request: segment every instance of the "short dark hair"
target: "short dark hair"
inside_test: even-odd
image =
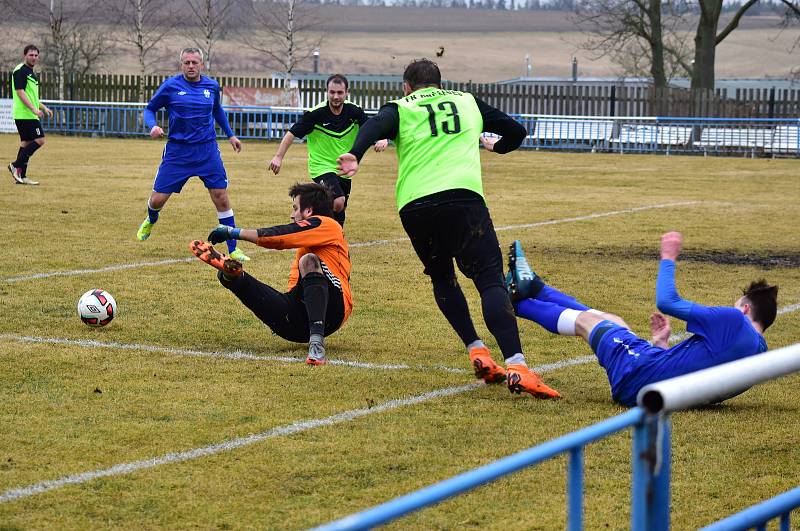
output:
[[[763,330],[766,330],[775,320],[777,313],[777,300],[778,286],[771,286],[763,279],[751,282],[749,286],[743,289],[743,295],[751,305],[753,321],[761,324]]]
[[[333,191],[327,186],[313,182],[296,183],[289,188],[289,196],[293,199],[298,196],[300,209],[311,208],[314,215],[333,217]]]
[[[327,91],[328,84],[332,83],[343,84],[346,90],[348,90],[349,86],[348,80],[344,75],[340,74],[333,74],[328,77],[325,86]]]
[[[413,90],[427,86],[434,86],[441,87],[441,74],[437,64],[426,58],[413,60],[406,68],[403,75],[403,80],[407,82]]]
[[[39,54],[40,52],[39,48],[35,45],[33,44],[29,44],[25,46],[23,53],[23,55],[25,55],[32,50],[36,50]]]

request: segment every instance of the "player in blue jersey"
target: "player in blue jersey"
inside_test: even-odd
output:
[[[709,307],[680,298],[675,285],[675,262],[682,248],[682,234],[670,231],[661,237],[661,259],[656,286],[656,304],[659,311],[687,322],[687,331],[695,334],[669,348],[668,341],[671,330],[668,318],[656,312],[650,318],[653,343],[637,337],[620,317],[587,307],[571,297],[547,285],[529,267],[517,240],[511,248],[507,281],[517,315],[535,322],[551,332],[563,335],[580,336],[588,342],[607,373],[614,400],[626,406],[635,406],[638,391],[645,385],[747,357],[768,350],[762,333],[774,322],[777,312],[777,286],[770,286],[763,280],[752,282],[732,307]]]
[[[144,111],[144,119],[152,138],[161,138],[165,133],[157,124],[155,112],[164,107],[169,115],[169,137],[163,153],[162,161],[155,178],[152,192],[148,202],[148,215],[139,227],[136,238],[141,241],[148,239],[161,210],[173,192],[178,194],[190,177],[197,176],[203,181],[217,210],[217,216],[220,224],[235,227],[234,217],[227,191],[228,180],[216,139],[215,121],[221,127],[236,153],[241,152],[241,142],[233,133],[221,104],[220,87],[215,80],[202,75],[204,63],[202,50],[196,48],[185,48],[180,52],[181,73],[164,81],[147,105]],[[230,256],[240,261],[250,260],[241,250],[236,248],[236,240],[229,240],[227,244]]]

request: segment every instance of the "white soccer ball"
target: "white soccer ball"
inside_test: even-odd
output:
[[[91,327],[103,327],[112,321],[117,314],[117,304],[113,297],[107,292],[101,289],[92,289],[83,294],[78,301],[77,308],[78,314],[81,320],[87,325]]]

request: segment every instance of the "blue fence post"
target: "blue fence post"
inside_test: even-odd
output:
[[[631,530],[636,531],[668,531],[670,522],[669,513],[669,492],[671,448],[671,433],[669,417],[647,415],[642,422],[633,427],[632,466],[633,471],[631,501]]]
[[[568,503],[567,510],[569,531],[583,531],[583,502],[584,486],[583,447],[577,447],[570,450],[569,458],[568,477]]]

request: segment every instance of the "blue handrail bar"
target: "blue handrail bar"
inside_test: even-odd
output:
[[[766,523],[775,518],[780,518],[779,527],[780,531],[789,531],[791,527],[790,522],[791,511],[800,507],[800,487],[798,487],[752,506],[740,512],[723,519],[701,529],[701,531],[742,531],[753,528],[766,529]]]
[[[583,461],[582,448],[592,442],[627,428],[634,427],[634,462],[641,463],[634,467],[634,486],[644,486],[643,492],[652,493],[665,485],[669,485],[669,461],[654,455],[658,448],[670,448],[670,442],[662,440],[658,445],[653,436],[669,437],[669,417],[655,417],[646,415],[643,409],[637,407],[604,421],[520,452],[400,497],[377,506],[315,528],[315,531],[349,531],[369,529],[420,509],[434,504],[560,454],[569,452],[568,489],[568,530],[582,530],[583,492]],[[665,494],[656,492],[655,497],[639,496],[634,501],[637,505],[632,508],[632,530],[666,530],[669,526],[668,500],[666,511],[648,511],[652,499],[663,501]],[[661,478],[652,478],[653,464],[660,465]],[[664,514],[668,515],[666,521],[655,521]]]

